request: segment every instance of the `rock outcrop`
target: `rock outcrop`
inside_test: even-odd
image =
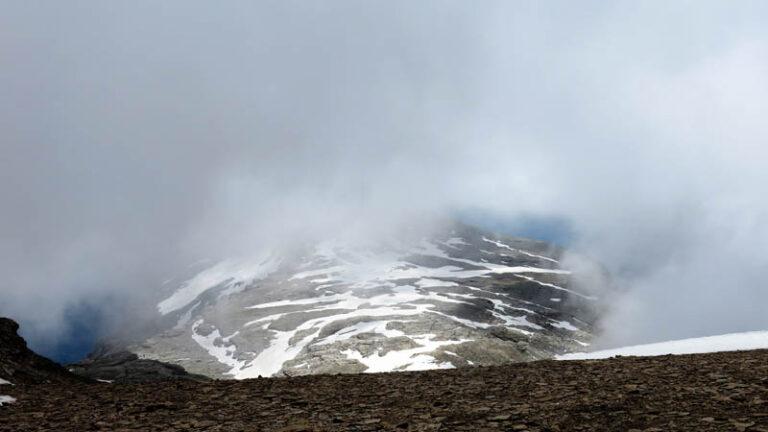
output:
[[[125,351],[119,351],[100,356],[87,358],[77,363],[68,365],[69,370],[77,375],[101,381],[120,383],[148,382],[177,380],[198,381],[206,381],[211,379],[207,377],[188,373],[183,367],[154,360],[140,359],[136,354]]]
[[[101,381],[120,383],[125,383],[180,380],[185,381],[207,381],[211,379],[201,375],[190,374],[181,366],[154,360],[141,359],[136,354],[125,351],[119,351],[100,356],[90,357],[68,366],[69,370],[78,375]]]
[[[87,379],[73,374],[57,363],[45,357],[38,355],[28,348],[25,340],[18,334],[19,324],[10,318],[0,317],[0,378],[14,384],[69,383],[87,381]]]
[[[88,358],[78,363],[65,367],[45,357],[39,355],[28,348],[25,340],[17,332],[20,326],[14,320],[0,317],[0,384],[6,382],[15,385],[52,384],[68,384],[86,382],[104,381],[125,383],[181,380],[194,381],[206,381],[210,378],[187,373],[181,366],[159,362],[155,360],[139,359],[137,355],[127,352],[113,352]]]

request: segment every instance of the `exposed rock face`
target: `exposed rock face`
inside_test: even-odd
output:
[[[191,372],[217,378],[239,378],[430,369],[499,364],[548,358],[557,354],[584,349],[591,337],[593,324],[599,315],[599,300],[590,284],[579,283],[580,277],[562,266],[564,250],[543,242],[497,235],[456,223],[429,235],[364,244],[335,241],[297,247],[289,252],[269,252],[252,259],[225,260],[174,286],[157,306],[163,325],[145,339],[119,347],[147,358],[180,365]]]
[[[137,355],[126,351],[118,351],[93,358],[89,358],[68,366],[69,370],[75,374],[96,380],[121,383],[147,382],[177,380],[204,381],[211,379],[205,376],[190,374],[182,367],[177,365],[160,362],[155,360],[139,359]]]
[[[87,380],[70,373],[65,368],[49,359],[35,353],[28,348],[25,340],[17,332],[20,326],[12,319],[0,317],[0,379],[16,384],[63,383],[77,382]]]

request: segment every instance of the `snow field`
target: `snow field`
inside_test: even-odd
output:
[[[728,334],[670,341],[590,352],[565,354],[557,357],[558,360],[604,359],[616,356],[655,356],[671,354],[690,354],[731,351],[762,349],[768,349],[768,331],[749,332]]]

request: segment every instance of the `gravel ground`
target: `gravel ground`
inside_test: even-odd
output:
[[[505,366],[421,372],[258,379],[244,381],[176,382],[137,384],[82,383],[0,386],[0,392],[17,398],[17,402],[0,407],[0,431],[77,431],[102,430],[183,431],[345,431],[389,429],[419,431],[493,430],[524,431],[768,431],[768,350],[676,356],[559,362],[543,361]]]

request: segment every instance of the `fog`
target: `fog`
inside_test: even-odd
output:
[[[468,209],[511,218],[523,216],[565,220],[573,231],[572,248],[603,263],[628,291],[613,303],[600,343],[606,346],[768,328],[768,203],[766,199],[768,136],[764,115],[768,110],[768,11],[763,2],[590,2],[236,2],[7,2],[0,17],[0,313],[21,321],[33,346],[45,346],[72,332],[65,316],[84,304],[104,314],[103,332],[155,293],[163,280],[177,275],[198,259],[240,254],[291,238],[332,236],[351,228],[371,234],[409,220],[449,215]]]

